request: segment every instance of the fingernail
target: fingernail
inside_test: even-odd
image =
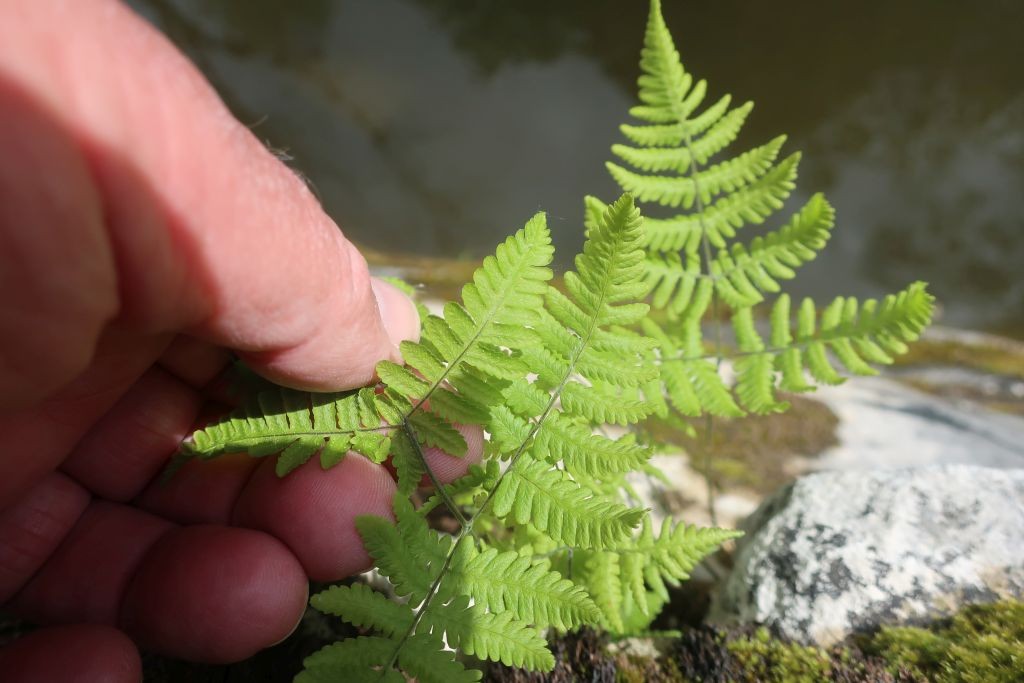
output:
[[[420,324],[419,317],[416,307],[410,298],[391,284],[377,278],[371,278],[371,286],[377,301],[379,312],[391,342],[397,348],[401,341],[410,340],[415,341],[419,340]]]

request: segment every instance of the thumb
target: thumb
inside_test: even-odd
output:
[[[67,137],[67,146],[79,151],[101,207],[99,214],[108,239],[93,250],[110,250],[104,261],[116,270],[116,317],[147,333],[182,331],[237,351],[255,370],[280,383],[304,389],[325,390],[354,387],[370,381],[377,360],[397,357],[397,342],[418,334],[418,317],[412,303],[394,287],[370,277],[365,260],[344,237],[300,179],[266,150],[248,129],[235,120],[200,74],[165,38],[120,3],[101,0],[79,3],[45,1],[0,7],[0,58],[1,92],[22,102],[18,109],[51,121],[47,129]],[[54,185],[53,193],[67,192],[68,179],[58,172],[19,177],[18,183]],[[41,210],[34,215],[41,225],[66,225],[71,236],[84,232],[71,221],[55,222]],[[46,145],[24,142],[25,154],[47,162]]]

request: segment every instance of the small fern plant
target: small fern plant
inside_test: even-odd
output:
[[[641,321],[642,330],[657,343],[657,362],[667,401],[656,408],[662,416],[704,417],[707,431],[712,417],[730,418],[783,411],[790,405],[776,392],[806,392],[821,384],[838,384],[845,379],[830,356],[849,374],[876,375],[871,364],[890,364],[930,322],[934,301],[920,281],[880,300],[837,296],[821,310],[810,298],[795,307],[779,282],[790,279],[827,244],[834,222],[834,211],[822,194],[815,194],[779,228],[744,244],[736,240],[742,227],[762,223],[781,210],[794,188],[800,152],[778,159],[786,137],[781,135],[758,147],[730,156],[723,152],[737,136],[754,104],[732,107],[729,94],[702,109],[708,85],[685,71],[662,15],[660,0],[652,0],[642,53],[638,103],[629,112],[639,123],[620,127],[628,142],[611,147],[617,161],[606,163],[612,178],[638,201],[675,209],[666,217],[645,219],[643,278],[650,290],[652,313]],[[599,199],[586,197],[587,224],[592,226],[601,210]],[[727,348],[723,319],[727,319],[735,348]],[[723,371],[724,360],[732,361],[729,380]],[[712,339],[705,336],[705,327],[713,329]],[[766,320],[762,335],[757,321]]]
[[[651,452],[629,434],[615,439],[599,432],[606,425],[632,425],[651,414],[655,404],[646,393],[656,385],[658,368],[650,362],[655,342],[633,330],[647,314],[643,227],[631,196],[625,195],[596,215],[574,271],[564,274],[564,292],[551,285],[553,250],[544,215],[539,213],[488,257],[462,291],[461,303],[446,303],[442,315],[425,317],[421,340],[400,345],[407,368],[385,361],[378,365],[379,386],[341,394],[311,394],[282,389],[265,392],[236,413],[194,433],[183,446],[187,456],[205,458],[243,450],[255,456],[276,455],[277,473],[284,475],[316,456],[325,469],[348,457],[364,457],[379,463],[390,457],[396,471],[395,522],[377,517],[361,517],[356,525],[379,571],[389,579],[399,603],[361,584],[334,586],[312,597],[312,606],[376,633],[332,644],[308,658],[297,681],[401,681],[404,675],[420,681],[474,681],[480,677],[444,646],[477,658],[543,671],[555,666],[544,636],[588,624],[622,631],[630,614],[653,616],[648,591],[666,596],[666,584],[683,580],[698,561],[735,533],[668,522],[655,534],[645,509],[625,504],[622,490],[626,473],[643,466]],[[487,435],[484,461],[454,483],[440,487],[422,455],[426,445],[460,456],[467,448],[455,423],[481,425]],[[460,525],[453,536],[431,529],[426,514],[441,505]],[[424,474],[435,480],[433,496],[417,509],[412,500]]]
[[[648,469],[652,450],[629,430],[653,415],[731,415],[782,408],[774,393],[778,374],[781,389],[806,389],[804,366],[821,382],[838,379],[825,354],[830,350],[854,373],[871,370],[862,360],[885,362],[921,331],[932,301],[919,285],[880,303],[842,299],[826,308],[819,325],[813,304],[802,304],[795,333],[790,329],[788,299],[780,297],[772,310],[771,342],[765,345],[755,329],[753,306],[822,245],[831,226],[831,208],[817,197],[781,232],[745,247],[725,248],[739,224],[765,219],[791,188],[796,161],[770,166],[775,147],[706,169],[702,165],[734,136],[746,111],[727,113],[727,100],[690,119],[705,90],[683,71],[655,0],[645,42],[640,106],[632,111],[650,124],[625,129],[636,146],[615,151],[641,172],[611,167],[628,192],[609,205],[587,198],[585,245],[559,287],[553,285],[551,236],[541,213],[498,247],[441,315],[426,315],[420,341],[400,344],[406,366],[381,362],[377,387],[333,394],[311,394],[279,388],[261,393],[234,413],[192,434],[183,445],[183,456],[204,459],[243,450],[255,457],[274,456],[281,477],[316,458],[325,470],[351,456],[391,462],[396,473],[395,521],[367,515],[356,522],[365,545],[397,601],[358,583],[331,587],[310,599],[316,609],[338,616],[370,633],[329,645],[307,658],[296,681],[406,681],[456,683],[481,679],[467,657],[545,672],[555,666],[545,636],[588,625],[623,634],[644,630],[668,597],[667,586],[686,579],[696,563],[737,533],[665,520],[656,531],[647,510],[630,503],[628,473]],[[735,387],[721,376],[716,357],[704,349],[702,322],[718,298],[731,308],[739,346]],[[455,424],[480,425],[485,431],[484,459],[460,479],[442,487],[422,455],[426,445],[460,456],[468,449]],[[643,221],[634,198],[696,207],[695,212],[675,218]],[[459,525],[453,535],[432,529],[427,516],[441,506]],[[420,505],[419,485],[425,476],[433,482],[430,497]]]

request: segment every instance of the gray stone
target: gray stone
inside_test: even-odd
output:
[[[747,534],[738,547],[734,570],[715,598],[713,620],[764,623],[797,640],[827,644],[883,623],[915,624],[952,613],[963,603],[989,601],[1003,597],[1021,597],[1024,592],[1024,470],[992,469],[960,464],[899,470],[828,472],[806,476],[770,497],[743,525]]]

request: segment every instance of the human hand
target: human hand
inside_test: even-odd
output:
[[[235,352],[262,375],[297,388],[328,390],[356,387],[371,381],[376,361],[397,357],[396,343],[419,333],[415,307],[393,287],[370,278],[365,262],[322,211],[305,186],[236,121],[189,62],[152,28],[114,0],[0,0],[0,430],[0,604],[36,623],[75,625],[39,630],[0,652],[0,681],[138,681],[141,669],[135,645],[177,657],[212,662],[237,661],[289,635],[306,607],[307,579],[332,580],[366,569],[370,562],[352,523],[357,514],[389,515],[394,483],[386,469],[355,455],[325,473],[314,462],[279,480],[271,463],[236,455],[186,466],[164,487],[152,481],[193,425],[213,384]],[[481,435],[466,431],[471,455],[461,460],[428,450],[427,457],[442,480],[455,479],[480,452]]]

